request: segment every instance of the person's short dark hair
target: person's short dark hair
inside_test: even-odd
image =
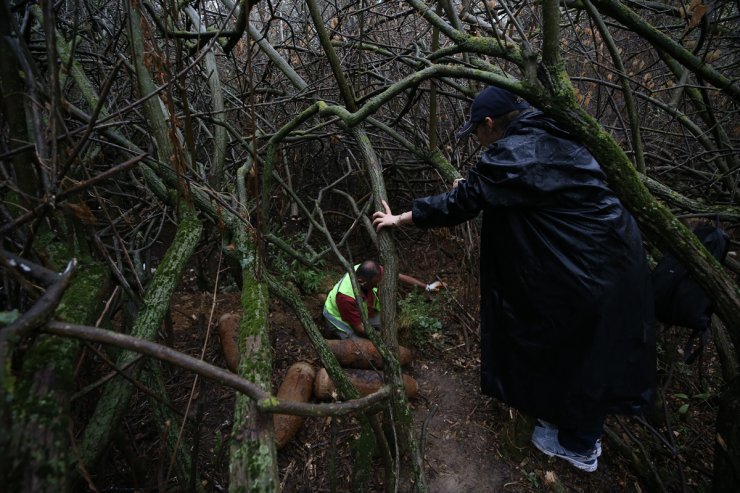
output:
[[[455,137],[459,139],[473,132],[477,126],[481,122],[487,117],[495,119],[511,113],[516,112],[530,108],[529,103],[519,96],[505,89],[494,86],[489,86],[482,90],[476,97],[471,105],[470,116],[467,122],[456,132]]]
[[[373,260],[364,260],[359,266],[356,270],[356,275],[360,278],[366,281],[371,281],[381,274],[381,268],[379,264]]]

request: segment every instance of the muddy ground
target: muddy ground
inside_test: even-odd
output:
[[[448,285],[446,308],[439,314],[442,329],[430,336],[428,343],[412,345],[404,333],[399,338],[415,352],[413,362],[405,371],[418,382],[418,396],[411,401],[416,429],[422,440],[427,485],[432,493],[563,491],[590,492],[621,491],[644,491],[629,465],[606,439],[597,472],[590,474],[577,471],[566,463],[545,457],[530,445],[531,422],[496,400],[480,395],[476,267],[465,265],[464,245],[440,242],[435,255],[419,244],[408,249],[400,264],[402,271],[426,281],[442,278]],[[349,444],[360,428],[353,418],[310,418],[278,455],[282,492],[349,491],[353,466]],[[195,451],[199,478],[207,491],[226,491],[228,484],[228,447],[233,417],[234,391],[216,384],[200,381],[191,400],[192,375],[166,368],[167,384],[176,408],[183,409],[193,418],[186,430],[200,429]],[[107,472],[96,477],[107,491],[156,490],[189,491],[173,479],[162,457],[158,431],[146,420],[149,413],[145,397],[139,395],[125,423],[132,443],[118,443],[107,459]],[[197,289],[194,271],[189,272],[173,302],[171,338],[176,349],[198,356],[205,346],[204,360],[226,368],[216,326],[221,314],[239,311],[239,292],[229,282],[226,268],[220,274],[222,293]],[[274,392],[288,369],[294,362],[307,361],[319,369],[319,360],[302,326],[284,305],[273,298],[270,307],[269,325],[273,348]],[[711,410],[706,410],[703,416],[695,417],[696,435],[707,437],[695,446],[702,462],[686,474],[684,482],[700,490],[708,484],[711,467],[711,426]],[[321,323],[322,296],[318,293],[304,296],[316,323]],[[383,465],[379,457],[374,465],[373,491],[383,491]],[[625,436],[623,422],[635,429],[634,422],[609,420],[608,426]],[[132,464],[131,454],[145,459],[149,472]],[[639,443],[650,433],[638,429],[633,438]],[[695,406],[690,413],[701,415],[701,406]],[[407,288],[398,293],[401,298],[409,294]],[[696,460],[681,458],[679,464]],[[660,467],[672,468],[670,461]]]

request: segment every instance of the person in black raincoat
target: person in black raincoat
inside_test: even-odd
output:
[[[532,438],[534,445],[548,455],[561,457],[586,472],[596,470],[604,419],[607,413],[634,414],[643,412],[653,397],[656,370],[653,297],[646,257],[636,222],[606,183],[603,170],[587,149],[540,112],[507,90],[491,86],[482,91],[473,102],[470,119],[457,136],[475,132],[485,152],[465,180],[457,180],[450,192],[414,200],[411,210],[395,216],[387,205],[373,216],[376,230],[412,223],[423,228],[457,225],[483,212],[480,250],[481,328],[481,391],[539,419]]]

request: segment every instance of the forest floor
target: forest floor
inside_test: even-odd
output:
[[[543,456],[528,444],[528,431],[518,429],[526,422],[512,410],[479,392],[479,362],[477,343],[469,339],[469,346],[448,334],[434,348],[414,349],[414,361],[404,372],[416,379],[419,394],[410,402],[418,435],[424,431],[423,451],[427,484],[431,493],[476,492],[525,492],[549,489],[546,485],[567,484],[570,491],[612,491],[609,459],[605,456],[597,473],[587,475]],[[282,492],[330,492],[332,479],[338,491],[349,491],[353,466],[349,438],[358,434],[360,427],[354,418],[312,418],[307,420],[294,438],[278,454]],[[217,445],[231,433],[234,395],[232,390],[210,385],[206,396],[201,390],[198,400],[203,415],[201,445],[202,479],[210,480],[215,491],[220,490],[229,481],[225,465],[228,454]],[[270,321],[273,344],[274,392],[291,364],[300,361],[310,362],[316,369],[322,366],[299,322],[278,302],[273,300]],[[183,316],[173,316],[176,345],[189,346],[191,352],[202,340],[190,314],[206,308],[212,300],[211,294],[180,293],[175,310]],[[239,311],[239,293],[217,296],[217,314]],[[187,403],[190,377],[185,377],[185,381],[170,385],[177,405]],[[207,355],[215,363],[225,367],[217,336],[213,335]],[[382,491],[382,461],[377,457],[374,469],[379,477],[373,479],[373,491]]]
[[[400,334],[401,343],[411,347],[415,359],[405,370],[418,383],[418,395],[411,401],[416,431],[425,438],[422,443],[427,485],[431,493],[566,491],[583,492],[642,491],[641,486],[625,461],[606,439],[598,470],[590,474],[576,470],[563,461],[545,457],[530,444],[531,422],[503,404],[480,393],[476,267],[466,268],[455,259],[464,257],[454,244],[440,247],[434,255],[420,245],[412,246],[401,260],[401,271],[427,281],[440,278],[447,282],[446,309],[440,314],[441,326],[424,344],[412,345],[404,333]],[[278,454],[282,492],[350,491],[353,466],[349,444],[360,428],[355,418],[308,418],[298,433]],[[191,400],[192,375],[168,369],[171,399],[177,408],[186,409],[200,431],[197,444],[198,472],[206,491],[225,491],[228,483],[228,446],[233,417],[234,391],[223,386],[201,382]],[[216,294],[196,290],[192,270],[172,304],[172,339],[174,347],[189,354],[199,355],[205,346],[204,360],[226,368],[217,332],[217,321],[222,314],[240,312],[240,293],[236,291]],[[299,361],[310,362],[317,370],[322,365],[301,324],[280,301],[272,299],[269,320],[273,352],[274,393],[290,366]],[[137,433],[136,455],[157,456],[158,431],[152,428]],[[304,297],[317,325],[321,323],[322,293]],[[119,458],[105,483],[128,484],[120,473],[129,467]],[[382,491],[383,462],[377,457],[371,482],[372,491]],[[711,469],[711,445],[703,460],[704,469]],[[156,475],[161,485],[163,465],[159,465],[160,473],[148,475],[150,486]],[[698,475],[689,477],[689,484],[707,482]],[[145,399],[138,404],[141,417],[147,413]],[[133,426],[137,419],[136,409],[127,422]],[[711,438],[712,429],[701,430]],[[142,479],[134,481],[147,490]],[[620,425],[607,421],[616,430]]]

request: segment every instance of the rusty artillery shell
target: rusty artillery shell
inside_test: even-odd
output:
[[[366,396],[375,392],[383,385],[383,373],[373,370],[348,369],[343,371],[362,396]],[[314,392],[317,399],[324,400],[331,399],[333,394],[336,390],[336,386],[327,373],[326,369],[321,368],[316,375],[314,386]],[[413,378],[403,373],[402,376],[407,397],[412,398],[416,396],[417,392],[417,383]]]
[[[327,344],[337,359],[341,366],[350,368],[367,369],[382,368],[383,362],[380,354],[371,341],[367,339],[357,338],[353,339],[336,340],[332,339],[326,340]],[[412,357],[411,351],[403,346],[399,346],[399,361],[402,366],[410,364]]]
[[[299,362],[294,364],[290,367],[277,392],[277,398],[281,400],[301,402],[308,402],[312,394],[316,372],[313,366],[304,362]],[[290,441],[299,430],[306,418],[300,416],[280,414],[275,414],[273,417],[276,445],[279,450]]]
[[[238,329],[240,317],[233,313],[227,313],[220,317],[219,322],[219,335],[221,342],[224,356],[228,369],[236,374],[240,357],[238,347]]]

